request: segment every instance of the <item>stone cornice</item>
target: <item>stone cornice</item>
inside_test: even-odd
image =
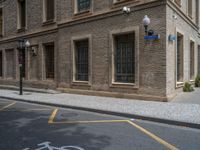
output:
[[[52,28],[52,29],[37,31],[32,33],[28,33],[28,32],[22,35],[17,35],[0,39],[0,44],[11,42],[13,42],[20,38],[30,38],[44,35],[53,33],[58,32],[58,29],[67,27],[83,23],[98,20],[115,16],[120,15],[122,15],[121,7],[114,7],[107,11],[102,13],[94,14],[88,16],[84,16],[79,18],[71,19],[70,21],[58,22],[57,23],[57,27]],[[158,0],[150,2],[149,1],[148,5],[145,3],[137,5],[134,4],[139,1],[134,1],[131,3],[129,3],[129,5],[132,9],[131,12],[134,12],[142,10],[156,7],[162,5],[166,5],[166,0],[161,0],[163,1]]]
[[[178,6],[171,1],[169,0],[167,0],[167,5],[172,9],[186,22],[190,25],[191,25],[192,28],[196,31],[198,32],[196,33],[199,33],[199,29],[198,25],[197,25],[191,20],[189,16],[188,16],[181,10],[180,9]]]
[[[28,33],[20,36],[15,36],[3,39],[4,40],[0,40],[0,44],[11,42],[13,42],[20,38],[31,38],[44,35],[49,34],[55,33],[59,30],[56,28],[53,29],[45,30],[37,32],[32,33]]]
[[[123,8],[119,7],[112,7],[114,8],[110,8],[112,9],[105,12],[92,15],[88,15],[80,17],[81,18],[75,18],[67,21],[59,22],[58,23],[58,28],[62,28],[74,25],[80,24],[85,22],[89,22],[102,19],[111,17],[119,15],[122,15],[122,11],[121,9]],[[134,12],[146,9],[151,8],[162,5],[165,5],[166,3],[166,1],[165,0],[159,1],[161,0],[156,0],[158,1],[149,2],[147,6],[147,3],[136,5],[134,5],[134,4],[139,1],[136,1],[131,3],[130,2],[129,7],[133,8],[131,10],[131,12]]]

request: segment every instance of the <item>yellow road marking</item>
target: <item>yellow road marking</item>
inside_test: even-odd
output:
[[[127,123],[133,126],[147,135],[153,139],[166,147],[171,150],[179,150],[179,149],[167,142],[162,139],[154,134],[133,122],[129,120],[103,120],[87,121],[72,121],[58,122],[54,122],[54,119],[58,111],[58,108],[55,108],[53,112],[49,118],[48,123],[51,124],[71,124],[80,123],[84,124],[95,123],[124,123],[122,122]]]
[[[43,108],[38,108],[34,109],[28,109],[23,111],[42,111],[45,110],[43,111],[48,110],[53,110],[50,108],[45,108],[47,109]]]
[[[96,123],[120,123],[125,122],[126,124],[127,120],[95,120],[93,121],[72,121],[58,122],[51,122],[54,124],[72,124],[79,123],[83,124]]]
[[[128,120],[126,121],[133,126],[141,131],[152,138],[153,139],[160,143],[161,144],[165,146],[169,149],[172,150],[179,150],[179,149],[165,141],[159,137],[152,133],[140,126]]]
[[[125,122],[128,120],[102,120],[88,121],[66,121],[58,122],[54,122],[54,119],[58,111],[58,109],[54,109],[54,110],[50,117],[49,118],[48,123],[51,124],[67,124],[82,123],[86,124],[89,123],[109,123],[114,122],[112,123],[117,122]]]
[[[54,109],[54,110],[50,117],[48,121],[49,125],[51,123],[53,123],[53,121],[58,111],[58,109]]]
[[[0,111],[2,111],[11,106],[17,103],[15,102],[14,102],[10,104],[5,106],[4,107],[0,109]]]

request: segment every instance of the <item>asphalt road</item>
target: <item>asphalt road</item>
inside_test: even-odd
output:
[[[164,124],[115,116],[90,112],[69,109],[49,107],[49,106],[31,104],[0,99],[0,150],[162,150],[169,149],[174,150],[178,149],[185,150],[200,150],[200,130],[190,128]]]

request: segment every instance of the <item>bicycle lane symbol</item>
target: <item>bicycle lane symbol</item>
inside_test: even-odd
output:
[[[58,147],[50,146],[50,143],[52,142],[47,142],[49,141],[38,144],[36,145],[40,148],[34,149],[37,150],[85,150],[83,148],[75,146],[66,146]],[[25,150],[32,150],[29,148],[24,148],[26,149],[22,149]]]

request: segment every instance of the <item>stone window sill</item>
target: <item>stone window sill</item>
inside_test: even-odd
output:
[[[72,84],[74,86],[91,86],[89,81],[73,81]]]
[[[176,84],[176,88],[182,88],[184,84],[183,82],[177,82]]]
[[[118,82],[114,82],[109,86],[112,88],[119,88],[132,89],[138,89],[137,85],[134,83],[122,83]]]
[[[87,16],[91,15],[93,13],[89,10],[85,10],[87,11],[78,12],[74,13],[73,19],[74,19]]]
[[[54,82],[54,78],[47,78],[42,81],[49,82]]]
[[[48,20],[42,23],[44,24],[42,24],[43,26],[55,24],[56,23],[54,19],[50,19],[52,20]]]
[[[188,17],[192,20],[193,20],[193,16],[189,14],[188,13]]]
[[[26,28],[25,27],[17,29],[17,31],[18,33],[23,32],[27,31],[26,30]]]
[[[179,7],[183,6],[182,5],[181,2],[179,3],[175,1],[175,4]]]

